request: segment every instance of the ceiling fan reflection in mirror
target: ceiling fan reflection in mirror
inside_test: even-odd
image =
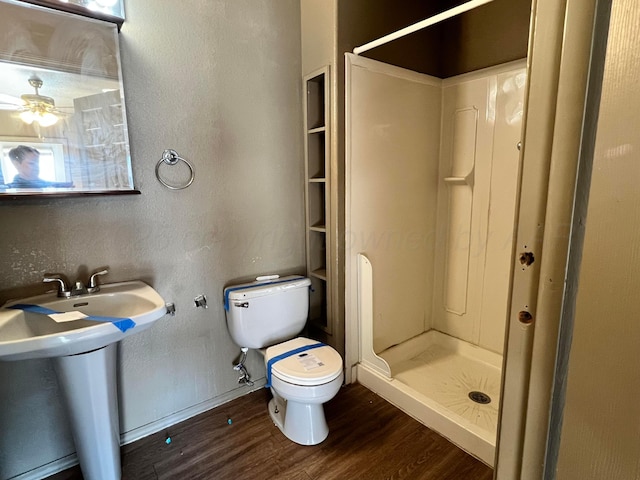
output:
[[[29,84],[35,89],[35,94],[24,94],[19,98],[13,97],[9,95],[0,94],[0,109],[9,110],[17,110],[22,121],[28,124],[35,122],[42,127],[46,127],[54,125],[64,113],[57,109],[53,97],[41,95],[38,90],[43,87],[43,81],[38,77],[34,75],[28,79]]]

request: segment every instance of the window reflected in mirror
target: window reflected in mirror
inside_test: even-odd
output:
[[[36,147],[38,160],[38,178],[45,182],[53,184],[69,183],[73,184],[72,176],[71,172],[69,172],[64,139],[50,139],[51,143],[47,142],[37,143]],[[14,183],[18,183],[22,180],[29,180],[20,176],[20,166],[15,163],[21,164],[23,162],[18,162],[11,159],[10,152],[16,153],[21,151],[20,147],[24,147],[25,141],[8,141],[0,140],[0,149],[2,156],[0,166],[0,181],[8,186],[12,186]]]
[[[135,192],[131,169],[127,126],[121,76],[117,26],[110,23],[11,0],[0,0],[0,153],[0,196],[49,194],[118,193]],[[26,155],[32,164],[36,158],[40,181],[26,181],[27,167],[19,162],[20,153]]]

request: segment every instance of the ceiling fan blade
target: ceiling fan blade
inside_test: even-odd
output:
[[[22,99],[9,95],[0,93],[0,103],[4,104],[8,104],[20,107],[25,105],[25,103]]]

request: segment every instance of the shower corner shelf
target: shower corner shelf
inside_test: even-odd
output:
[[[446,185],[472,185],[473,183],[473,178],[471,174],[464,177],[446,177],[443,179]]]
[[[330,88],[329,65],[304,76],[303,91],[305,146],[305,177],[306,263],[307,273],[312,282],[309,317],[311,326],[330,336],[333,330],[331,310],[332,273],[332,251],[330,239],[333,230],[330,215],[331,198],[330,161],[330,105],[329,100]]]
[[[452,184],[466,184],[467,181],[465,177],[445,177],[444,179],[445,183]]]

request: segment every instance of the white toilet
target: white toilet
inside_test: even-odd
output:
[[[227,287],[224,291],[224,298],[228,329],[234,341],[241,347],[259,349],[264,355],[267,372],[267,385],[271,387],[273,398],[269,403],[269,412],[274,422],[290,440],[303,445],[316,445],[328,437],[328,427],[324,416],[323,404],[335,396],[343,382],[343,363],[339,353],[331,347],[314,340],[297,336],[304,327],[308,316],[310,279],[299,276],[288,276]]]

